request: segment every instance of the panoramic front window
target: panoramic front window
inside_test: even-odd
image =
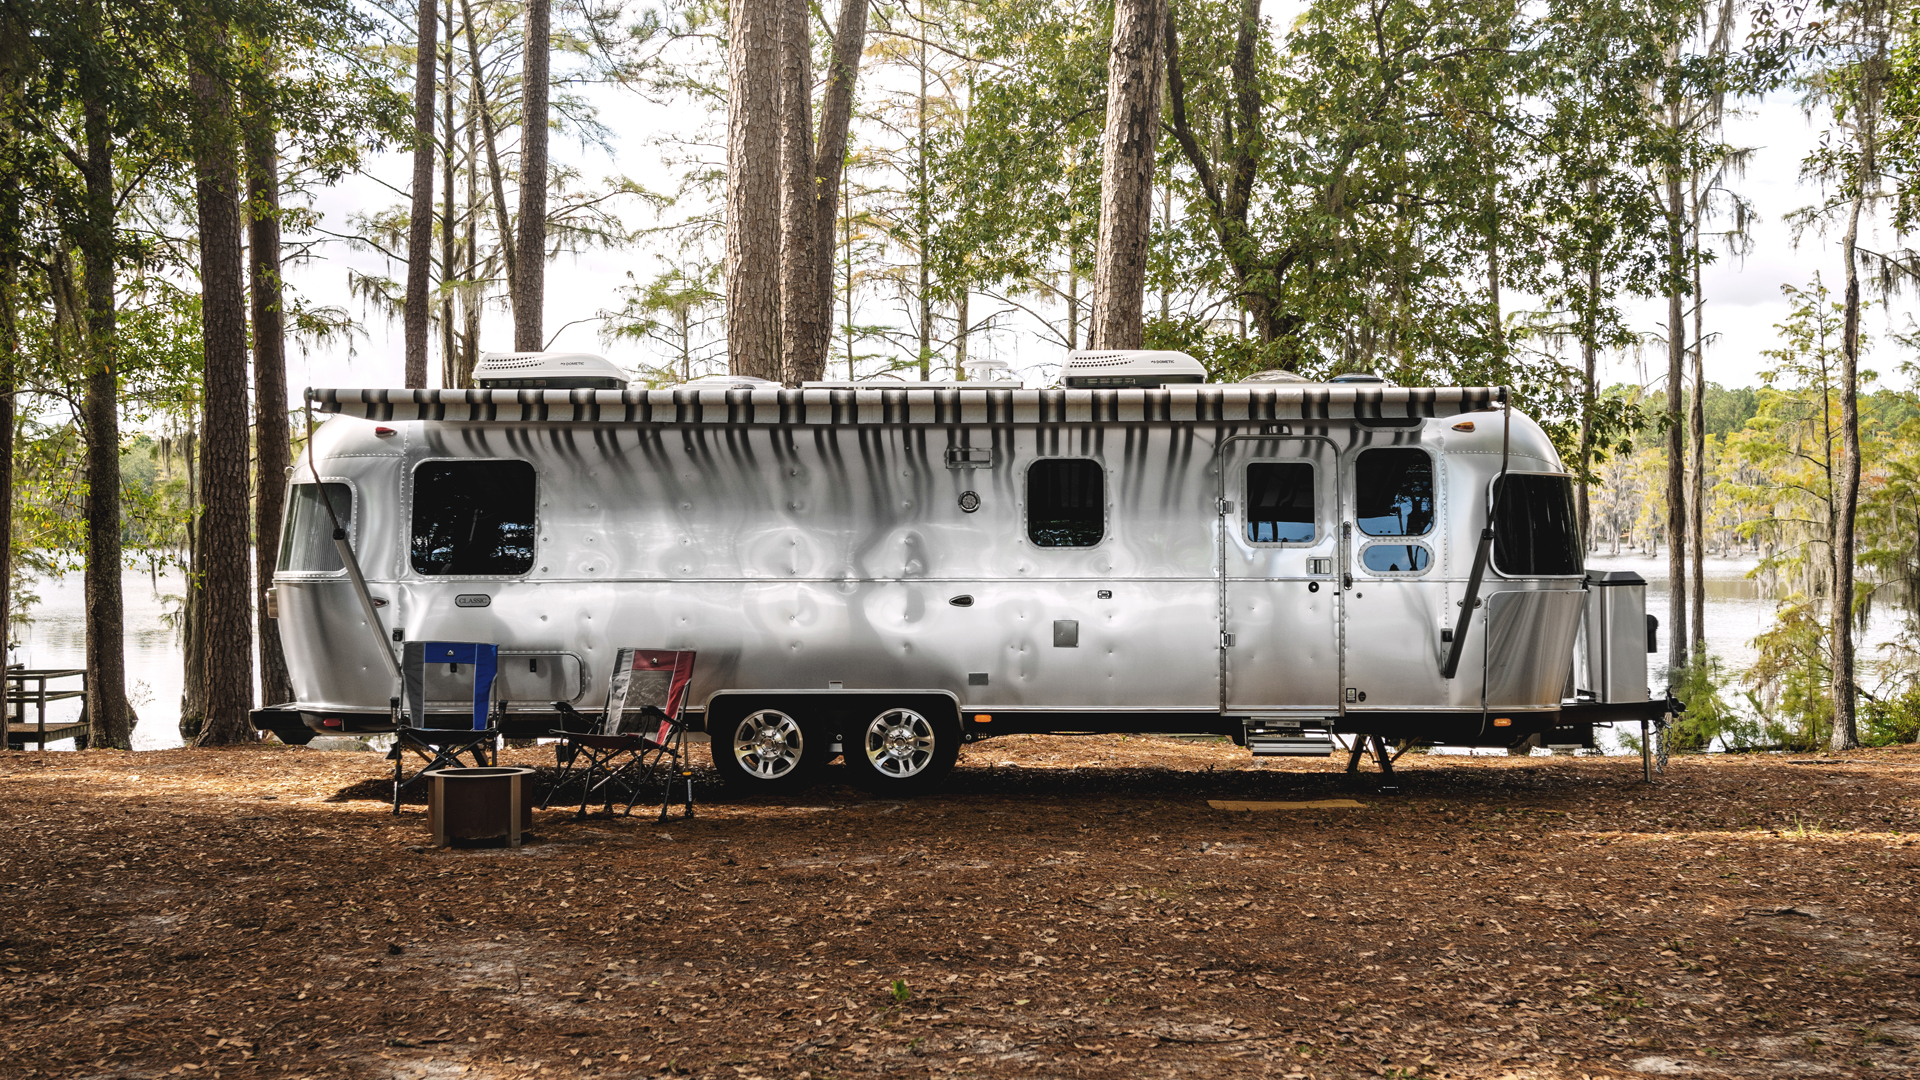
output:
[[[1540,474],[1513,474],[1494,481],[1494,531],[1493,563],[1498,571],[1509,576],[1580,576],[1583,570],[1571,478],[1564,476]]]
[[[1314,468],[1306,462],[1256,462],[1248,465],[1246,473],[1246,528],[1249,541],[1257,543],[1311,543],[1315,538]]]
[[[1355,468],[1356,520],[1362,532],[1371,536],[1420,536],[1431,531],[1434,520],[1434,487],[1432,458],[1422,450],[1404,447],[1369,448],[1359,454]]]
[[[1103,470],[1097,461],[1085,459],[1043,459],[1034,463],[1027,471],[1027,525],[1029,538],[1035,545],[1047,547],[1088,547],[1098,544],[1104,536],[1105,515]]]
[[[533,564],[535,528],[535,472],[529,462],[509,460],[437,461],[420,464],[414,473],[411,533],[411,560],[414,571],[421,574],[463,576],[511,576],[527,573]]]
[[[334,515],[352,537],[352,493],[347,483],[330,482],[323,484],[303,483],[290,485],[277,569],[286,572],[330,573],[344,570],[344,565],[333,541]],[[331,517],[321,499],[321,490],[334,510]]]

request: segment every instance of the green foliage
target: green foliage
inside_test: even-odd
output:
[[[896,979],[891,982],[890,993],[893,1000],[897,1003],[903,1004],[911,1000],[914,995],[904,980]]]
[[[1671,690],[1685,705],[1683,716],[1668,729],[1671,745],[1677,752],[1707,750],[1717,742],[1726,747],[1752,746],[1753,726],[1733,709],[1722,694],[1727,681],[1724,666],[1719,659],[1708,654],[1694,658],[1692,663],[1669,676]]]
[[[1897,696],[1889,698],[1869,698],[1860,714],[1861,740],[1864,746],[1887,746],[1920,742],[1920,686],[1910,686]]]

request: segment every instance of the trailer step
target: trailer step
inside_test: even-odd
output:
[[[1276,736],[1272,735],[1249,735],[1247,745],[1253,756],[1281,756],[1326,757],[1331,756],[1334,745],[1330,736],[1324,731],[1305,731],[1295,735]]]

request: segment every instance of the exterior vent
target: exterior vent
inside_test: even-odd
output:
[[[539,353],[483,353],[473,372],[475,386],[484,389],[625,389],[629,381],[625,371],[599,355],[573,352],[543,352]]]
[[[1096,352],[1078,352],[1071,354],[1062,372],[1062,385],[1068,388],[1153,388],[1185,384],[1200,384],[1206,381],[1206,369],[1190,355],[1176,351],[1120,350]]]

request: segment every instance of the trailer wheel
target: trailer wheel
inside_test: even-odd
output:
[[[951,770],[957,758],[960,740],[960,726],[951,712],[916,702],[888,707],[852,731],[842,750],[854,784],[874,793],[898,797],[923,794],[936,788]]]
[[[709,729],[713,762],[723,782],[735,790],[784,793],[797,790],[811,781],[826,749],[820,733],[780,707],[764,706],[730,718]]]

